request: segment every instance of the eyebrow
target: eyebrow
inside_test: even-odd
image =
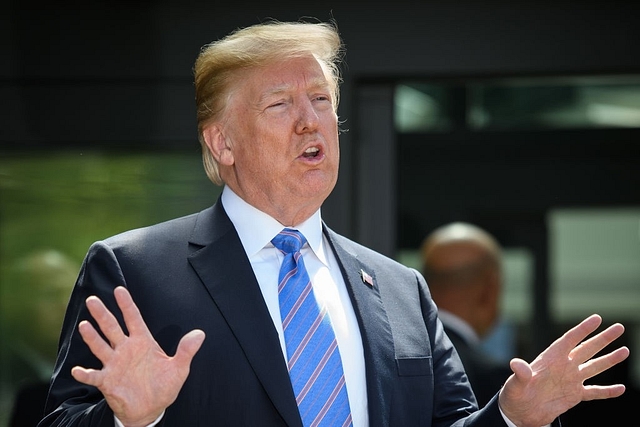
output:
[[[289,84],[282,84],[271,88],[265,92],[261,94],[258,100],[257,104],[260,105],[264,103],[266,99],[275,95],[286,93],[292,90],[293,86]],[[320,89],[327,90],[331,94],[329,82],[324,78],[318,77],[310,82],[308,89],[315,90]]]

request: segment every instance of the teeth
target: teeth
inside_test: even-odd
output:
[[[305,153],[309,154],[316,153],[320,150],[316,147],[311,147],[306,150],[305,149]]]

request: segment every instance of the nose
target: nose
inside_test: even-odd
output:
[[[305,99],[301,99],[298,104],[298,119],[296,125],[296,132],[300,134],[303,133],[315,131],[317,129],[319,122],[319,118],[317,113],[311,100],[306,97],[303,98]]]

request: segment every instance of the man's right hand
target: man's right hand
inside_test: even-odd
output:
[[[607,354],[595,357],[603,349],[623,334],[624,326],[616,323],[590,338],[585,339],[601,325],[602,320],[599,315],[592,315],[568,331],[545,350],[530,364],[521,359],[513,359],[510,364],[514,374],[508,379],[500,392],[499,402],[502,410],[506,417],[519,427],[537,427],[551,423],[557,417],[582,401],[613,398],[617,397],[624,393],[626,387],[622,384],[604,385],[584,385],[585,380],[603,372],[626,359],[629,355],[629,348],[621,347]]]
[[[102,363],[102,369],[92,369],[76,366],[71,370],[71,374],[77,381],[96,387],[101,391],[114,414],[126,427],[147,426],[157,419],[169,405],[174,402],[189,373],[191,361],[201,346],[205,338],[204,332],[197,329],[185,334],[180,341],[175,355],[171,357],[166,354],[152,336],[129,292],[123,287],[118,287],[113,291],[118,306],[122,312],[129,335],[126,335],[115,317],[97,296],[90,296],[86,301],[87,308],[107,340],[102,337],[89,321],[82,321],[79,325],[79,332],[91,351]]]

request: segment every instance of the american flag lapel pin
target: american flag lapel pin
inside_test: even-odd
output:
[[[372,276],[368,274],[368,273],[361,269],[360,272],[363,282],[369,286],[373,288],[373,280]]]

